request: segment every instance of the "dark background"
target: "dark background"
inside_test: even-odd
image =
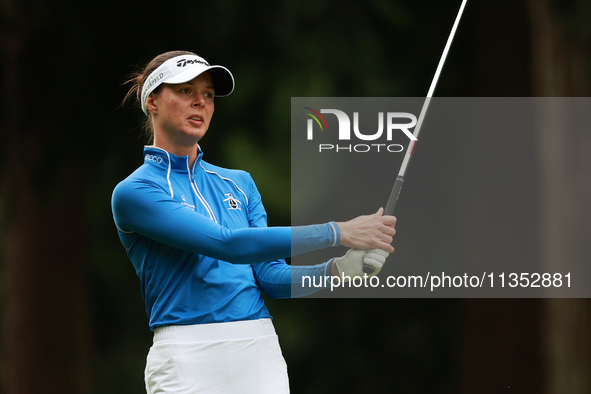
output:
[[[457,0],[285,1],[137,2],[4,0],[0,5],[1,62],[0,227],[1,307],[0,387],[3,393],[142,393],[144,362],[151,340],[137,278],[117,237],[110,210],[111,189],[142,162],[141,148],[147,141],[140,127],[142,113],[138,108],[119,106],[129,86],[122,86],[130,72],[164,51],[187,49],[231,69],[238,83],[232,96],[217,100],[213,124],[201,144],[208,162],[248,170],[262,193],[271,225],[290,224],[290,150],[289,109],[291,97],[326,96],[425,96],[461,1]],[[591,393],[591,310],[588,299],[294,299],[268,302],[288,364],[293,393],[371,392],[432,393],[493,393],[509,391],[527,393]],[[396,253],[423,259],[453,259],[490,264],[501,259],[563,261],[573,265],[589,263],[590,138],[589,128],[543,127],[523,134],[469,132],[451,137],[430,133],[431,144],[420,145],[400,202]],[[469,0],[435,96],[590,96],[591,5],[584,0]],[[564,126],[567,119],[549,108],[549,118]],[[428,167],[432,169],[430,177],[410,177]]]

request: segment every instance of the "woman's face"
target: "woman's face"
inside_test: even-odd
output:
[[[214,90],[212,78],[209,73],[205,72],[188,82],[181,84],[164,84],[159,92],[150,96],[147,102],[148,110],[157,112],[152,117],[156,140],[166,139],[168,143],[190,147],[195,145],[205,134],[209,126],[214,110]]]

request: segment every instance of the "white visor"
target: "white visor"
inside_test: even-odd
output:
[[[190,81],[207,70],[210,74],[213,81],[216,97],[228,96],[234,89],[234,79],[232,74],[227,68],[218,65],[210,66],[208,62],[204,59],[195,55],[182,55],[170,59],[166,61],[150,74],[144,83],[141,96],[141,107],[144,113],[148,115],[146,104],[147,99],[154,90],[163,83],[174,84],[180,84]]]

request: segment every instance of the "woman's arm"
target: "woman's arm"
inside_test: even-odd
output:
[[[253,265],[253,269],[257,282],[265,294],[272,299],[279,299],[305,296],[316,292],[330,286],[330,268],[332,258],[329,262],[307,266],[293,266],[286,264],[284,260],[280,260]]]
[[[113,193],[112,204],[114,219],[117,226],[122,232],[135,232],[154,240],[181,249],[234,263],[249,264],[275,260],[340,244],[340,236],[337,225],[332,223],[311,226],[231,229],[221,226],[203,215],[182,206],[157,185],[147,180],[134,180],[119,184]]]
[[[340,244],[361,249],[379,248],[393,252],[391,244],[396,220],[393,216],[382,216],[382,209],[377,214],[361,216],[347,222],[291,227],[277,227],[255,226],[251,223],[251,228],[231,229],[221,226],[203,215],[188,209],[172,198],[159,186],[148,180],[136,179],[121,183],[115,188],[112,199],[112,206],[115,223],[122,232],[134,232],[170,246],[234,263],[250,264],[276,260]]]

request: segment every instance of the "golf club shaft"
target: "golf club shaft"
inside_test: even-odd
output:
[[[437,84],[440,75],[456,31],[465,7],[467,0],[463,0],[442,54],[421,111],[413,134],[416,139],[418,139],[419,134]],[[384,215],[392,215],[403,185],[406,171],[417,141],[418,140],[411,140],[407,149],[398,175],[396,179],[385,209]],[[364,263],[363,270],[365,273],[370,274],[374,272],[374,268]]]

